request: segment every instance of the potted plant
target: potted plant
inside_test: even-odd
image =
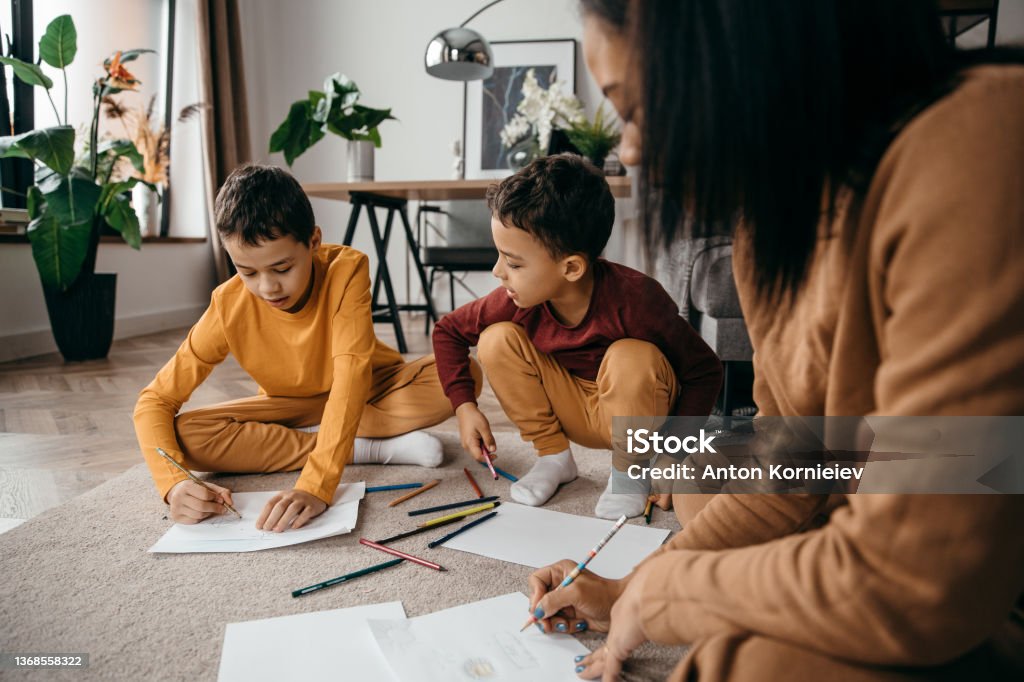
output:
[[[283,152],[287,164],[291,166],[294,160],[330,132],[349,140],[348,159],[349,181],[373,180],[373,149],[382,146],[378,127],[384,120],[393,119],[390,109],[375,109],[358,104],[360,91],[356,84],[338,72],[325,79],[323,91],[310,90],[307,98],[293,103],[285,120],[271,136],[269,149],[270,153]]]
[[[129,199],[130,190],[141,181],[137,178],[113,179],[114,164],[124,156],[137,168],[143,171],[143,159],[132,142],[124,139],[98,140],[100,105],[104,97],[135,88],[140,84],[124,65],[153,50],[137,49],[117,53],[104,61],[104,74],[92,84],[93,114],[82,156],[76,157],[76,131],[68,122],[66,95],[63,121],[50,93],[54,84],[39,65],[7,56],[0,59],[23,82],[44,88],[59,125],[0,138],[0,156],[30,159],[35,167],[34,185],[28,188],[26,202],[30,220],[28,231],[33,256],[41,279],[55,341],[66,360],[84,360],[106,357],[113,335],[116,274],[95,274],[96,257],[101,231],[105,225],[118,232],[129,245],[138,250],[141,242],[138,219]],[[52,20],[39,42],[40,61],[61,71],[67,93],[67,68],[76,55],[77,32],[69,14]]]
[[[500,132],[500,140],[507,151],[506,158],[509,167],[513,170],[519,170],[535,158],[548,154],[577,150],[567,143],[560,125],[570,125],[574,122],[585,119],[581,103],[575,96],[566,92],[562,83],[556,79],[545,89],[537,79],[535,69],[530,68],[524,76],[521,92],[522,98],[517,105],[516,112]]]
[[[612,121],[605,119],[603,102],[596,112],[593,121],[582,118],[568,122],[565,131],[569,141],[580,153],[601,170],[604,166],[605,159],[610,152],[617,147],[621,139],[621,133]]]

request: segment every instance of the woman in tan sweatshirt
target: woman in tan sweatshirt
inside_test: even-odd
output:
[[[652,190],[646,207],[649,228],[658,238],[675,239],[684,225],[725,226],[735,235],[734,271],[755,354],[755,398],[761,416],[1024,416],[1024,67],[1019,53],[956,54],[945,44],[932,1],[820,0],[809,2],[654,0],[639,2],[584,0],[585,54],[591,71],[624,120],[622,160],[641,164],[641,183]],[[645,641],[691,645],[672,680],[818,680],[1023,679],[1024,631],[1019,608],[1024,591],[1024,495],[850,495],[831,506],[820,496],[718,495],[676,537],[621,582],[584,574],[571,587],[550,591],[573,566],[567,561],[540,569],[531,578],[531,600],[547,628],[609,630],[607,645],[576,663],[581,677],[615,679],[632,650]]]

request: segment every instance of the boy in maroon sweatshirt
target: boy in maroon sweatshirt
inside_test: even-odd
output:
[[[610,449],[612,416],[709,415],[720,389],[722,373],[720,360],[679,313],[678,306],[657,281],[637,271],[599,258],[610,236],[614,219],[614,200],[602,173],[578,156],[563,154],[540,158],[488,190],[492,236],[500,257],[492,271],[502,285],[489,294],[442,317],[432,334],[436,363],[443,388],[457,414],[462,445],[479,462],[497,449],[488,422],[476,404],[469,352],[476,345],[481,365],[504,411],[540,456],[531,471],[510,488],[513,500],[533,506],[543,505],[559,487],[578,476],[569,441],[593,448]],[[640,516],[651,488],[648,481],[627,478],[628,458],[615,456],[607,487],[595,507],[598,517]]]

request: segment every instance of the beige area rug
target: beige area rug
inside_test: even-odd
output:
[[[360,537],[379,539],[415,526],[405,512],[411,503],[388,509],[387,503],[400,493],[369,493],[361,504],[358,527],[350,534],[287,548],[236,554],[151,555],[146,551],[171,524],[142,463],[114,479],[0,536],[0,651],[8,653],[89,653],[88,670],[0,671],[2,679],[35,679],[214,680],[217,675],[225,626],[232,622],[400,600],[410,617],[527,588],[529,568],[440,547],[429,551],[425,544],[435,534],[422,534],[395,543],[395,547],[437,561],[449,570],[443,574],[408,563],[297,599],[289,592],[387,559],[383,554],[357,544]],[[462,470],[468,463],[485,494],[497,494],[508,501],[508,480],[491,481],[485,470],[462,453],[454,432],[435,432],[445,443],[446,463],[436,471],[409,466],[351,466],[343,479],[377,485],[443,478],[442,484],[420,496],[415,507],[468,499],[473,496]],[[547,508],[589,516],[607,479],[610,454],[574,447],[581,477],[560,489]],[[681,657],[684,649],[645,645],[631,661],[626,680],[662,680]],[[514,433],[498,433],[499,466],[518,476],[528,471],[535,455]],[[297,474],[218,476],[216,481],[240,492],[289,488]],[[677,529],[674,515],[656,510],[653,526]],[[600,635],[584,635],[581,641],[593,650],[603,643]]]

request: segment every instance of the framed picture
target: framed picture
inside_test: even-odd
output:
[[[532,68],[541,87],[547,88],[556,77],[574,95],[576,88],[576,75],[575,66],[576,42],[573,38],[529,41],[497,41],[491,43],[494,59],[494,73],[487,79],[468,82],[465,87],[463,131],[466,179],[473,179],[505,177],[511,173],[505,156],[507,151],[502,145],[500,134],[507,122],[515,115],[517,107],[522,98],[522,86],[525,75]]]

